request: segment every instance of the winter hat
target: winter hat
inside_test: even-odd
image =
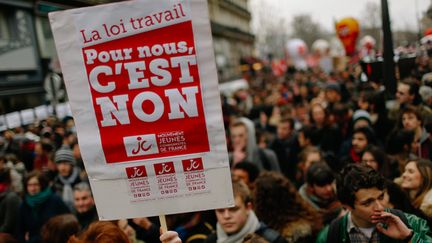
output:
[[[341,88],[339,84],[335,82],[330,82],[326,84],[325,89],[326,90],[333,90],[339,93],[341,93]]]
[[[355,122],[360,119],[364,119],[364,120],[368,121],[369,124],[371,124],[371,119],[370,115],[367,111],[363,110],[356,110],[353,115],[352,117],[353,123],[357,123]]]
[[[73,153],[71,149],[65,146],[62,146],[55,154],[54,162],[57,164],[58,163],[64,162],[69,163],[73,165],[76,165],[76,160],[73,155]]]

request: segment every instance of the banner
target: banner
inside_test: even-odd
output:
[[[229,167],[210,29],[206,2],[197,0],[149,1],[131,1],[52,13],[49,16],[73,115],[75,119],[81,151],[94,193],[99,216],[103,219],[128,218],[185,212],[233,206]]]

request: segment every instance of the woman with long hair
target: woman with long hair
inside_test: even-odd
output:
[[[361,162],[371,167],[385,177],[392,180],[393,179],[400,175],[398,172],[398,166],[397,162],[391,163],[390,159],[383,149],[375,145],[368,145],[365,150],[364,150],[361,158]]]
[[[432,217],[432,162],[428,160],[422,159],[415,159],[409,161],[405,167],[405,171],[402,175],[402,179],[401,186],[409,195],[412,203],[415,208],[418,208],[424,212],[427,216]]]
[[[285,177],[279,173],[271,172],[263,172],[257,179],[254,194],[254,199],[255,211],[258,218],[270,227],[277,231],[289,242],[310,242],[321,227],[321,218],[317,211],[305,201],[301,197],[294,185]]]
[[[332,124],[329,119],[329,115],[328,111],[324,108],[322,104],[316,103],[311,106],[310,111],[310,116],[314,133],[316,137],[316,141],[317,141],[320,148],[323,152],[327,152],[331,151],[335,154],[339,151],[339,147],[342,141],[342,135],[340,130],[337,124]]]

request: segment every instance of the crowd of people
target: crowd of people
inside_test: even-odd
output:
[[[167,216],[168,228],[172,230],[161,234],[158,218],[138,218],[113,221],[99,221],[92,193],[81,156],[73,120],[70,116],[60,120],[53,117],[27,126],[1,132],[0,141],[0,242],[256,242],[432,242],[432,136],[432,59],[421,58],[407,77],[399,77],[396,94],[390,94],[379,81],[362,79],[360,66],[353,63],[342,70],[326,73],[318,68],[303,70],[288,69],[284,75],[276,76],[264,70],[248,77],[249,88],[237,90],[232,96],[221,96],[232,177],[235,206],[202,212],[194,212]],[[387,102],[394,96],[396,102]]]

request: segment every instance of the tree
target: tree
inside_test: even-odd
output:
[[[381,11],[381,7],[378,3],[374,2],[367,2],[365,5],[364,9],[362,11],[360,22],[361,32],[361,36],[368,35],[372,36],[376,41],[377,48],[381,50],[381,43],[382,45],[381,36],[381,30],[382,22]]]
[[[361,26],[362,26],[368,29],[380,29],[381,27],[382,22],[381,15],[381,7],[378,3],[374,2],[367,2],[363,10],[362,15],[360,22]]]
[[[274,5],[269,4],[267,0],[255,0],[250,2],[251,6],[252,16],[253,14],[252,23],[252,28],[256,38],[256,48],[258,51],[260,56],[264,57],[270,54],[277,58],[284,58],[284,46],[288,38],[288,26],[285,19],[282,16],[275,14],[279,12]]]
[[[319,23],[313,21],[311,16],[307,14],[301,14],[293,17],[293,19],[291,23],[292,31],[292,37],[294,38],[298,38],[302,39],[306,43],[308,47],[311,47],[312,43],[316,40],[324,37],[326,34],[323,30]]]

